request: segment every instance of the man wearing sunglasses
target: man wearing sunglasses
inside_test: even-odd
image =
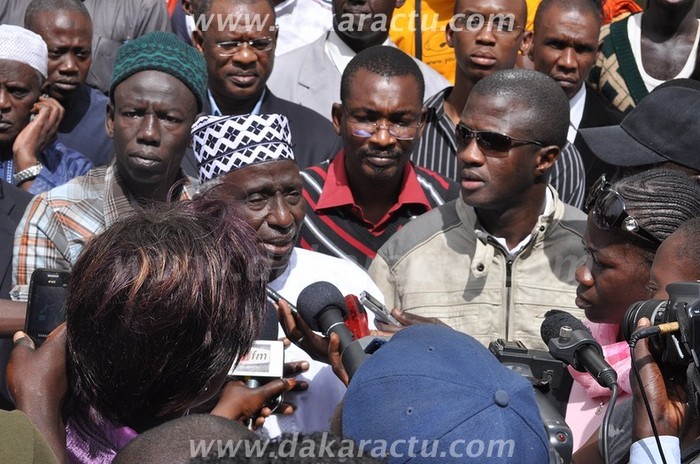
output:
[[[523,70],[498,71],[482,80],[472,90],[456,130],[460,168],[461,198],[437,208],[406,225],[381,248],[369,269],[370,275],[385,295],[387,307],[397,307],[406,312],[429,318],[437,317],[452,327],[470,334],[485,344],[500,338],[523,341],[528,348],[546,349],[540,337],[540,327],[544,313],[550,308],[562,308],[578,316],[584,315],[574,304],[576,291],[575,270],[585,257],[582,239],[586,216],[579,210],[564,204],[548,182],[549,173],[566,138],[568,123],[568,100],[558,84],[541,73]]]
[[[275,23],[276,15],[271,3],[266,0],[212,0],[197,2],[194,17],[199,29],[193,32],[194,45],[203,53],[208,69],[208,98],[203,112],[214,115],[269,114],[284,114],[289,121],[296,159],[300,167],[304,168],[320,162],[334,155],[340,149],[340,140],[334,132],[331,123],[317,113],[302,106],[277,97],[265,86],[273,68],[278,29]],[[197,164],[192,151],[188,149],[182,168],[190,174],[197,174]]]
[[[364,50],[354,57],[345,69],[341,83],[341,102],[333,105],[334,126],[343,139],[343,148],[333,160],[302,171],[307,212],[299,243],[303,247],[349,260],[367,269],[379,248],[401,227],[419,215],[458,197],[458,185],[430,170],[414,166],[409,160],[409,154],[421,132],[425,112],[422,104],[424,91],[423,76],[411,57],[395,47],[375,46]]]

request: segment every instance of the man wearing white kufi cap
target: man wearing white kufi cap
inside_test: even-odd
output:
[[[39,35],[18,26],[0,25],[0,175],[8,182],[34,194],[51,189],[87,172],[93,165],[80,154],[55,141],[56,132],[63,115],[63,108],[55,99],[40,96],[43,84],[47,74],[48,53],[46,45]]]
[[[292,304],[296,304],[299,293],[310,284],[319,281],[330,281],[344,294],[358,294],[365,290],[383,300],[381,293],[363,269],[352,263],[326,255],[295,247],[305,213],[305,201],[302,195],[302,181],[294,157],[288,121],[284,115],[273,114],[234,116],[207,116],[199,119],[192,127],[193,146],[199,169],[200,181],[214,194],[239,203],[243,219],[256,230],[269,257],[270,273],[270,286]],[[310,369],[297,377],[310,383],[308,390],[284,395],[297,408],[292,416],[272,416],[266,419],[264,430],[271,438],[286,432],[308,432],[328,430],[333,412],[345,391],[343,384],[335,377],[330,366],[314,360],[299,347],[309,348],[308,343],[289,313],[286,322],[287,337],[296,344],[286,349],[285,361],[309,361]],[[279,326],[277,336],[285,336],[284,330]]]

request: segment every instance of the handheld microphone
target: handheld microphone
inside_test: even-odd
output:
[[[336,333],[340,339],[340,348],[342,362],[350,379],[365,360],[367,356],[360,344],[354,343],[354,339],[350,331],[343,321],[348,311],[345,305],[345,296],[331,283],[320,281],[307,286],[299,295],[297,301],[297,308],[304,321],[312,330],[321,332],[327,337],[332,333]]]
[[[617,385],[617,373],[604,359],[602,347],[593,337],[587,327],[578,319],[566,312],[558,310],[550,310],[545,315],[545,319],[541,326],[541,335],[543,340],[548,346],[552,356],[570,365],[579,372],[589,372],[601,386],[612,389],[613,385]]]
[[[252,388],[256,388],[275,379],[281,379],[283,376],[284,364],[284,347],[283,342],[276,340],[256,340],[249,351],[240,360],[231,367],[228,374],[229,377],[235,377],[245,381],[247,387]],[[281,395],[269,401],[266,405],[273,411],[282,403],[282,397]],[[247,425],[251,428],[254,418],[250,418]]]

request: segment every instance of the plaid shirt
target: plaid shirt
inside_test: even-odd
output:
[[[85,175],[35,197],[28,207],[15,233],[13,256],[13,287],[10,293],[12,300],[26,301],[28,296],[29,281],[34,270],[40,268],[71,270],[87,241],[94,235],[102,232],[120,218],[139,207],[138,199],[127,190],[113,163],[107,167],[101,167],[91,170]],[[187,178],[185,186],[178,196],[179,200],[190,199],[192,182]]]

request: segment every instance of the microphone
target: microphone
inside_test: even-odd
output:
[[[602,347],[593,337],[587,327],[578,319],[566,312],[558,310],[550,310],[545,315],[545,319],[541,326],[541,337],[548,346],[550,352],[553,357],[570,365],[579,372],[589,372],[601,386],[612,389],[613,385],[617,385],[617,373],[604,359]]]
[[[321,332],[327,337],[332,333],[336,333],[340,339],[340,349],[342,362],[350,379],[365,360],[367,356],[360,344],[354,342],[353,335],[345,324],[344,319],[348,312],[345,302],[345,298],[342,294],[333,284],[321,281],[307,286],[299,295],[297,301],[297,308],[302,318],[312,330]]]
[[[245,382],[247,387],[252,388],[257,388],[275,379],[281,379],[283,376],[284,364],[284,347],[283,342],[276,340],[256,340],[249,351],[236,363],[229,370],[228,376],[239,378]],[[281,395],[271,400],[265,405],[274,411],[278,408],[282,401]],[[251,426],[255,419],[251,417],[246,425]]]

